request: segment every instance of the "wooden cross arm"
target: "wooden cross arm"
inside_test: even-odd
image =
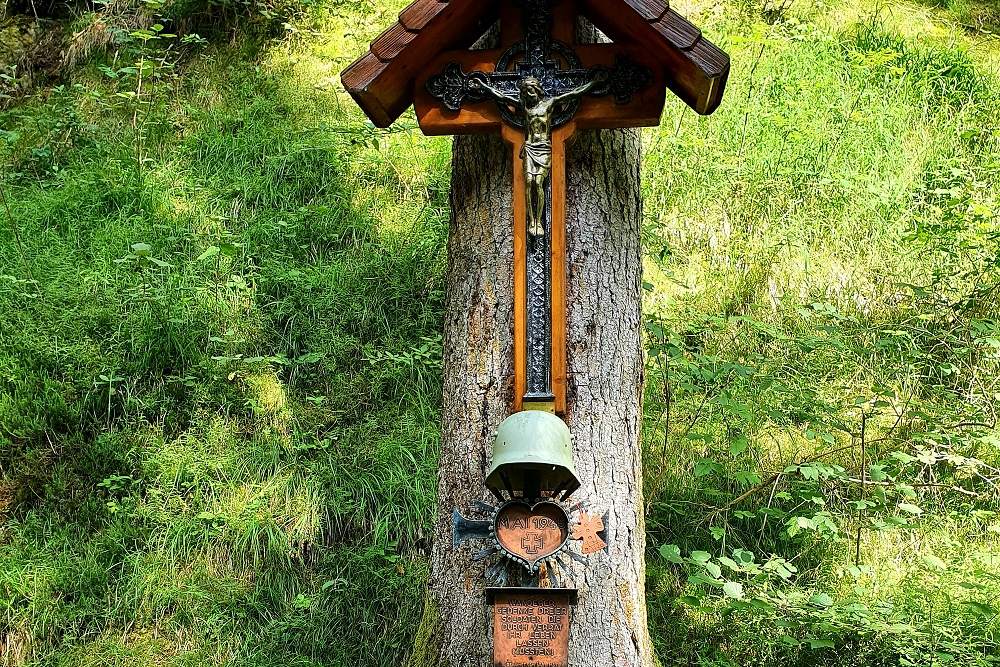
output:
[[[653,74],[653,81],[626,104],[617,104],[609,95],[598,98],[585,96],[574,118],[577,129],[590,129],[653,126],[658,125],[665,101],[666,84],[660,67],[650,64],[648,57],[635,48],[612,44],[578,45],[576,51],[584,67],[604,66],[613,67],[618,57],[625,56],[649,68]],[[458,63],[466,73],[475,70],[491,72],[502,50],[462,51],[444,53],[433,60],[415,82],[414,105],[420,128],[426,135],[448,135],[499,132],[501,123],[495,102],[488,100],[480,103],[464,105],[461,110],[453,113],[427,92],[426,83],[429,78],[439,73],[450,63]]]

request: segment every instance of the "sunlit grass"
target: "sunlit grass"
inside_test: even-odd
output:
[[[88,62],[64,91],[36,96],[0,117],[19,137],[0,136],[1,180],[22,243],[19,249],[0,208],[0,580],[0,665],[397,665],[406,657],[419,615],[434,508],[440,389],[440,337],[450,142],[421,136],[410,113],[388,132],[374,130],[339,85],[339,73],[407,2],[314,6],[268,40],[247,35],[202,46],[149,97],[147,135],[137,163],[130,109],[113,100],[129,87]],[[644,427],[650,616],[663,664],[901,664],[908,643],[969,659],[997,645],[997,622],[967,603],[996,603],[1000,572],[996,497],[966,500],[931,487],[920,492],[921,514],[902,526],[871,530],[846,505],[855,487],[833,488],[825,506],[841,527],[837,539],[789,538],[781,518],[737,513],[781,505],[787,466],[835,449],[823,460],[854,472],[894,449],[920,445],[896,435],[859,457],[857,397],[878,386],[891,394],[866,425],[873,440],[890,433],[911,392],[943,411],[980,407],[997,393],[997,357],[983,352],[969,362],[967,386],[951,386],[952,369],[877,347],[899,328],[935,350],[946,349],[947,318],[903,285],[922,285],[959,263],[946,247],[930,250],[906,235],[924,223],[979,219],[953,233],[968,261],[980,261],[1000,195],[994,42],[961,24],[980,9],[974,2],[889,3],[879,12],[858,1],[797,3],[781,17],[753,2],[675,4],[732,53],[734,66],[726,105],[707,119],[671,100],[662,127],[645,131],[645,311],[681,343],[696,372],[732,364],[758,369],[674,389],[668,420],[658,360],[651,357]],[[728,612],[718,594],[700,607],[679,601],[695,589],[657,550],[669,542],[722,555],[735,547],[787,557],[800,568],[793,582],[746,591],[787,598],[773,610]],[[821,631],[810,596],[829,594],[834,615],[855,602],[880,611],[862,633],[838,635],[836,651],[788,642],[789,633]],[[942,299],[960,299],[980,277],[955,275],[940,285]],[[822,409],[844,421],[843,429],[809,433]],[[985,441],[971,455],[997,466],[996,445]],[[722,390],[747,403],[747,416],[715,399]],[[982,302],[979,316],[996,318],[996,302]],[[913,626],[902,641],[890,624]]]

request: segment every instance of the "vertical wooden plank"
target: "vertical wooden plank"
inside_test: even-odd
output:
[[[514,254],[513,269],[514,315],[514,391],[512,412],[517,412],[521,410],[526,387],[527,361],[526,357],[527,343],[527,306],[526,265],[527,261],[525,184],[522,176],[523,170],[521,151],[524,141],[524,134],[520,131],[505,124],[502,127],[502,138],[512,147],[513,191],[512,195],[513,209],[513,250]]]
[[[500,18],[500,48],[504,50],[523,38],[522,20],[521,22],[522,11],[511,2],[505,2],[501,5],[499,14]]]
[[[553,22],[552,35],[554,39],[570,45],[575,44],[578,12],[575,1],[570,0],[566,0],[557,4],[553,9]]]
[[[513,315],[514,393],[511,408],[512,413],[523,410],[523,399],[526,389],[527,360],[526,355],[527,344],[526,277],[526,199],[524,182],[520,175],[523,169],[520,155],[525,136],[519,131],[501,122],[501,135],[512,151],[513,254]],[[511,2],[502,2],[499,13],[500,32],[499,47],[501,52],[522,38],[521,11]]]
[[[550,265],[551,269],[550,282],[551,387],[555,400],[555,414],[564,415],[567,407],[566,392],[566,315],[567,311],[566,294],[566,145],[576,130],[576,121],[571,121],[565,125],[553,131],[552,141],[553,145],[551,178],[551,216]],[[553,11],[553,38],[573,46],[576,42],[578,8],[575,0],[568,0],[558,4]]]
[[[552,197],[551,226],[551,305],[550,317],[551,345],[551,371],[552,391],[555,398],[555,412],[561,416],[566,413],[566,315],[567,311],[566,288],[566,146],[576,129],[576,123],[571,121],[553,132],[553,147],[551,179]]]
[[[566,411],[566,144],[576,130],[576,123],[571,121],[552,133],[553,148],[550,181],[551,192],[550,287],[551,387],[555,400],[551,408],[561,416]],[[526,197],[521,150],[525,140],[524,132],[502,124],[502,136],[512,149],[513,188],[514,308],[514,392],[512,412],[522,411],[527,382],[527,242]],[[557,39],[571,44],[575,42],[576,24],[576,1],[559,3],[554,13],[553,35]],[[509,44],[521,37],[520,11],[514,12],[511,3],[505,3],[501,11],[502,43]]]

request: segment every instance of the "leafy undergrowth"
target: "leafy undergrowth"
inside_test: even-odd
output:
[[[6,144],[0,262],[0,507],[0,633],[4,665],[239,664],[243,665],[398,664],[408,650],[425,580],[426,535],[432,518],[440,379],[447,143],[418,142],[407,129],[375,135],[329,81],[361,47],[360,39],[264,41],[253,34],[237,35],[232,46],[173,36],[166,21],[122,36],[109,57],[94,59],[64,85],[12,108],[0,122]],[[370,6],[323,15],[331,35],[347,35],[360,19],[383,22]],[[194,51],[175,58],[172,44]]]
[[[287,4],[144,3],[145,21],[82,14],[70,33],[106,23],[115,26],[58,87],[36,91],[0,115],[0,544],[0,665],[396,665],[405,659],[419,617],[434,502],[449,155],[448,141],[421,137],[409,115],[386,132],[371,129],[339,86],[338,74],[405,2],[308,5],[287,16]],[[709,34],[734,54],[734,68],[724,109],[704,120],[672,103],[660,129],[646,133],[648,379],[645,427],[649,610],[653,637],[663,664],[742,665],[988,665],[998,652],[1000,442],[994,427],[999,386],[997,81],[987,66],[996,49],[938,10],[901,3],[890,16],[834,2],[760,12],[759,3],[735,2],[726,7],[696,7]],[[234,26],[201,37],[197,29],[212,24]],[[248,14],[266,29],[238,27]]]
[[[1000,660],[1000,439],[995,428],[1000,390],[1000,157],[997,82],[966,49],[944,41],[905,39],[892,29],[895,18],[877,10],[829,30],[829,16],[815,8],[773,16],[752,33],[728,38],[735,58],[745,60],[729,91],[730,104],[708,121],[684,118],[652,135],[646,200],[654,203],[647,225],[647,322],[649,358],[645,434],[647,471],[650,613],[660,657],[665,664],[988,665]],[[911,15],[907,30],[922,30]]]

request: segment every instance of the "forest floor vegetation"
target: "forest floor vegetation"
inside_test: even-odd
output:
[[[297,3],[181,0],[83,4],[40,19],[57,26],[62,56],[55,69],[31,68],[37,12],[52,11],[37,1],[0,14],[0,168],[0,666],[391,666],[405,662],[420,618],[435,504],[450,140],[422,137],[410,113],[386,131],[371,127],[341,88],[338,74],[398,12],[405,0]],[[647,537],[647,602],[653,640],[663,666],[983,666],[1000,664],[1000,49],[1000,11],[978,0],[863,0],[673,2],[734,58],[727,98],[719,112],[703,119],[672,99],[658,128],[644,130],[646,377],[643,435]]]

